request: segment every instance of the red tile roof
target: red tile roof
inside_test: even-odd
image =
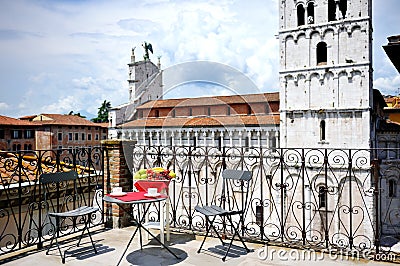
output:
[[[33,123],[44,125],[64,125],[83,126],[101,126],[97,124],[81,117],[74,115],[52,114],[42,114],[37,116],[33,119]]]
[[[35,124],[29,121],[21,120],[5,116],[0,115],[0,125],[15,126],[36,126]]]
[[[197,98],[184,98],[176,99],[156,100],[148,102],[142,105],[137,107],[137,109],[165,108],[178,106],[180,107],[212,105],[218,105],[251,103],[270,102],[276,101],[279,102],[279,92],[275,92],[273,93],[250,94],[244,95],[222,96],[201,97]]]
[[[254,115],[240,115],[232,116],[192,117],[175,117],[151,118],[136,120],[127,123],[121,126],[124,128],[131,128],[154,127],[158,128],[163,127],[203,127],[238,126],[242,125],[246,126],[269,125],[279,125],[279,117],[280,117],[278,113],[272,113],[274,114]]]
[[[21,181],[24,182],[37,180],[38,174],[39,174],[38,169],[39,160],[38,156],[34,155],[22,155],[21,166],[23,170],[20,174],[16,175],[15,172],[15,168],[11,167],[10,169],[2,167],[0,169],[0,175],[2,176],[2,180],[3,184],[10,183],[17,183]],[[0,165],[10,164],[15,165],[19,165],[19,154],[14,153],[0,150]],[[41,158],[41,172],[46,173],[55,172],[57,168],[57,164],[56,160],[52,160],[48,157],[43,157],[45,158]],[[78,174],[89,173],[95,173],[95,169],[78,165],[75,167],[71,164],[60,162],[60,164],[62,167],[63,171],[68,171],[74,169]]]

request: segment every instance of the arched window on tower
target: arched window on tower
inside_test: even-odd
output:
[[[347,0],[340,0],[339,5],[339,10],[340,10],[342,14],[342,18],[345,18],[346,17],[347,7]]]
[[[320,123],[320,139],[321,141],[325,141],[326,139],[326,124],[325,120],[322,120]]]
[[[326,65],[327,63],[327,44],[325,42],[321,42],[317,44],[317,65]]]
[[[329,0],[328,3],[328,21],[335,21],[336,19],[336,5],[335,0]]]
[[[297,14],[298,26],[304,25],[305,23],[305,10],[302,4],[299,4],[297,7]]]
[[[314,4],[315,3],[312,2],[308,3],[307,8],[307,23],[310,24],[314,24]]]

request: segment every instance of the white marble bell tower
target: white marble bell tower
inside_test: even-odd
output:
[[[373,105],[372,76],[372,0],[280,0],[279,31],[280,53],[280,81],[281,147],[293,148],[298,147],[333,148],[370,148],[375,133],[371,118],[371,109]]]

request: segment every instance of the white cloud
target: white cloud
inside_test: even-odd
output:
[[[381,91],[381,93],[387,95],[387,94],[392,95],[400,95],[400,75],[395,75],[397,76],[391,77],[379,78],[374,81],[374,88],[375,88]]]
[[[6,103],[2,102],[0,102],[0,103],[0,109],[1,111],[5,111],[11,107]]]

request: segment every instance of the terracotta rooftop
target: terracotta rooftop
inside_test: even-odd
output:
[[[167,99],[165,100],[154,100],[137,107],[137,109],[165,108],[170,107],[182,107],[195,106],[214,105],[218,105],[250,103],[268,102],[279,101],[279,92],[275,92],[273,93],[250,94],[244,95],[222,96],[216,96],[193,98]]]
[[[0,115],[0,125],[15,126],[35,126],[35,124],[29,121],[17,119],[5,116]]]
[[[387,97],[386,96],[385,101],[389,108],[400,108],[400,98],[396,96],[392,97]]]
[[[121,126],[124,128],[151,127],[202,127],[206,126],[210,127],[217,126],[235,126],[242,125],[246,126],[269,125],[279,125],[279,121],[280,117],[278,113],[272,113],[274,114],[254,115],[247,115],[225,116],[215,116],[209,117],[205,116],[197,117],[174,117],[151,118],[136,120],[127,123]]]
[[[32,123],[33,122],[37,124],[48,125],[65,125],[84,126],[102,126],[86,119],[75,115],[52,114],[41,114],[32,119]]]
[[[33,181],[37,180],[39,159],[37,155],[22,155],[21,165],[23,169],[19,175],[15,175],[15,169],[11,167],[10,169],[4,167],[0,168],[0,172],[2,184],[22,182]],[[0,164],[3,165],[9,164],[16,165],[19,163],[19,155],[15,153],[0,150]],[[44,173],[48,173],[56,171],[56,166],[57,164],[55,160],[51,160],[47,157],[42,159],[41,164],[41,171]],[[96,171],[92,168],[90,168],[78,165],[75,167],[71,164],[60,162],[64,170],[68,169],[70,170],[74,169],[79,174],[88,173],[92,173]]]

